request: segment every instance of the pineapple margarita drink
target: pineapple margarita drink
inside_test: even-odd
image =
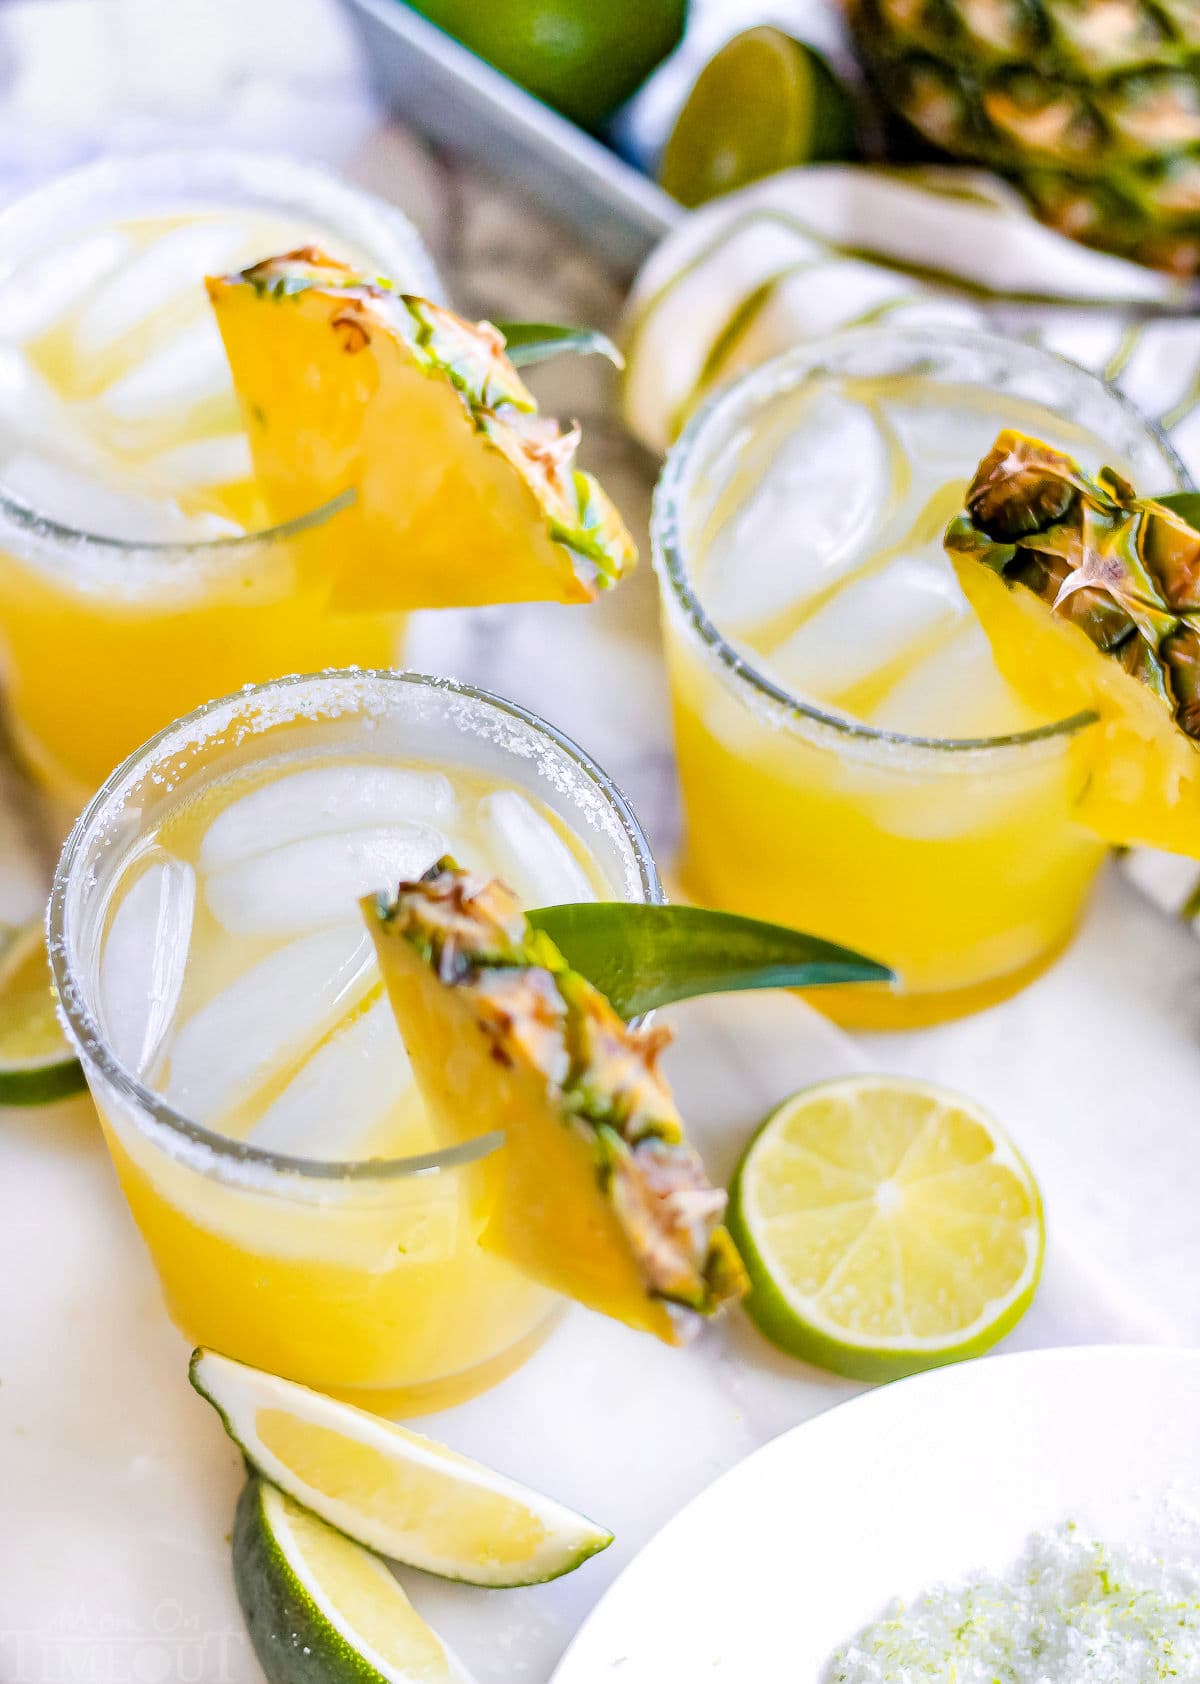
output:
[[[400,621],[386,614],[332,612],[329,579],[316,554],[331,512],[273,528],[258,491],[221,339],[205,294],[203,278],[315,240],[335,254],[436,298],[437,281],[414,230],[396,210],[294,162],[227,153],[109,159],[60,179],[7,209],[0,219],[0,643],[17,739],[30,762],[50,785],[79,804],[122,757],[168,720],[242,683],[336,664],[388,665],[395,656]]]
[[[1126,403],[1084,371],[1037,350],[985,334],[876,328],[856,331],[771,362],[729,388],[695,418],[671,454],[656,496],[654,529],[686,820],[682,880],[697,901],[793,924],[876,955],[900,972],[901,993],[823,994],[820,1002],[851,1022],[927,1022],[1000,999],[1033,976],[1069,938],[1104,848],[1074,817],[1093,746],[1089,720],[1037,714],[1004,682],[942,547],[945,525],[960,510],[964,487],[1003,425],[1064,446],[1090,468],[1110,462],[1152,493],[1177,489],[1182,472],[1166,444]]]
[[[424,1113],[380,978],[358,897],[420,874],[447,851],[472,870],[505,877],[527,906],[585,899],[659,899],[653,863],[636,822],[606,777],[570,743],[517,707],[450,683],[404,674],[332,674],[282,681],[211,704],[160,734],[110,778],[78,823],[58,869],[51,916],[54,973],[124,1191],[159,1272],[169,1311],[189,1337],[261,1367],[387,1410],[423,1409],[465,1396],[507,1373],[543,1336],[558,1299],[477,1243],[499,1184],[497,1135],[447,1145]]]

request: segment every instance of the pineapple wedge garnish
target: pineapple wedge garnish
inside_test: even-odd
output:
[[[1115,844],[1142,843],[1200,858],[1200,534],[1165,504],[1141,497],[1110,467],[1090,478],[1071,457],[1038,440],[1005,430],[981,463],[944,541],[961,582],[985,629],[1001,672],[1025,698],[1054,718],[1089,709],[1099,715],[1078,811],[1081,821]]]
[[[352,488],[356,499],[329,527],[335,608],[385,611],[537,600],[584,603],[621,579],[636,563],[636,548],[612,502],[593,477],[574,466],[580,431],[543,417],[506,354],[499,330],[359,274],[310,247],[207,282],[246,425],[258,481],[275,520],[292,519]]]
[[[516,900],[501,883],[473,877],[444,857],[420,881],[402,882],[394,899],[369,897],[361,903],[390,997],[427,1108],[444,1139],[455,1142],[500,1130],[505,1144],[493,1161],[497,1180],[480,1243],[551,1288],[669,1343],[682,1343],[704,1318],[747,1290],[742,1264],[722,1223],[726,1195],[709,1184],[698,1156],[685,1141],[680,1117],[657,1061],[668,1034],[627,1028],[602,993],[569,967],[548,937],[530,927]]]

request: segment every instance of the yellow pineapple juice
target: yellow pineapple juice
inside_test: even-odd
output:
[[[1102,845],[1075,821],[1074,806],[1088,776],[1089,721],[1039,718],[1004,683],[941,546],[942,534],[977,463],[1004,425],[1043,437],[1095,467],[1110,461],[1151,494],[1177,488],[1181,472],[1167,445],[1124,401],[1082,370],[1022,344],[953,330],[869,328],[791,353],[731,386],[693,420],[669,458],[655,498],[654,534],[685,816],[681,880],[696,901],[792,924],[866,951],[900,971],[900,991],[821,992],[819,1004],[848,1022],[884,1025],[930,1022],[999,1000],[1033,977],[1069,939],[1103,854]]]
[[[253,480],[248,443],[202,279],[313,242],[424,292],[438,287],[415,232],[398,212],[303,165],[219,152],[107,160],[50,184],[0,215],[0,650],[15,735],[27,759],[49,786],[78,806],[116,763],[168,720],[242,683],[335,664],[387,665],[396,657],[400,622],[395,616],[330,612],[331,582],[317,555],[331,511],[272,530]]]
[[[597,898],[657,899],[657,879],[644,839],[618,793],[580,751],[519,708],[458,686],[409,674],[331,674],[268,685],[207,707],[161,734],[111,778],[75,828],[55,880],[51,945],[58,984],[124,1192],[158,1270],[169,1312],[188,1337],[256,1365],[388,1412],[415,1412],[461,1399],[504,1376],[545,1336],[558,1300],[477,1243],[496,1194],[497,1136],[447,1148],[426,1117],[384,992],[358,898],[422,872],[446,851],[480,873],[503,876],[528,905]]]

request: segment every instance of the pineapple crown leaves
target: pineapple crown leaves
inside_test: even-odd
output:
[[[623,369],[625,358],[609,337],[598,330],[584,327],[528,322],[503,322],[496,325],[504,341],[506,352],[514,367],[534,366],[563,353],[578,355],[599,354],[619,369]]]
[[[944,541],[950,556],[969,557],[1033,591],[1057,616],[1079,627],[1103,653],[1117,660],[1161,699],[1187,736],[1200,741],[1200,534],[1180,511],[1164,502],[1138,497],[1133,487],[1111,467],[1089,477],[1072,458],[1037,439],[1006,429],[981,462],[966,493],[964,510],[949,524]]]
[[[541,415],[506,348],[511,334],[516,361],[530,366],[564,350],[620,357],[608,339],[594,330],[538,324],[505,324],[504,330],[485,320],[473,322],[425,298],[400,292],[386,279],[364,277],[310,245],[263,261],[231,279],[249,284],[259,296],[283,301],[316,290],[343,295],[346,309],[332,320],[349,352],[368,344],[371,311],[382,313],[388,326],[403,339],[420,368],[446,379],[461,399],[470,422],[523,478],[544,511],[549,537],[571,551],[594,589],[607,589],[636,564],[637,550],[614,505],[591,475],[573,468],[581,433],[576,423],[566,428]]]
[[[668,1030],[630,1030],[595,986],[570,968],[548,936],[528,925],[514,897],[501,883],[473,877],[444,855],[419,881],[400,883],[395,900],[376,899],[375,915],[399,931],[446,985],[464,989],[498,1063],[512,1065],[517,1051],[555,1087],[564,1121],[583,1131],[591,1146],[596,1173],[634,1246],[647,1288],[663,1301],[705,1314],[746,1291],[747,1282],[736,1250],[720,1225],[726,1195],[709,1184],[699,1157],[684,1140],[681,1120],[657,1060],[670,1039]]]

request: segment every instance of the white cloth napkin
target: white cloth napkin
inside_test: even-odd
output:
[[[823,165],[784,172],[697,210],[652,253],[635,283],[627,308],[626,420],[651,449],[666,450],[698,403],[719,385],[798,342],[864,323],[989,326],[1068,357],[1112,382],[1166,432],[1195,481],[1200,473],[1200,294],[1174,279],[1073,243],[1037,223],[1016,191],[984,172],[951,168],[887,169],[856,165]],[[1137,849],[1122,862],[1131,879],[1160,906],[1200,928],[1200,865],[1179,858]]]

